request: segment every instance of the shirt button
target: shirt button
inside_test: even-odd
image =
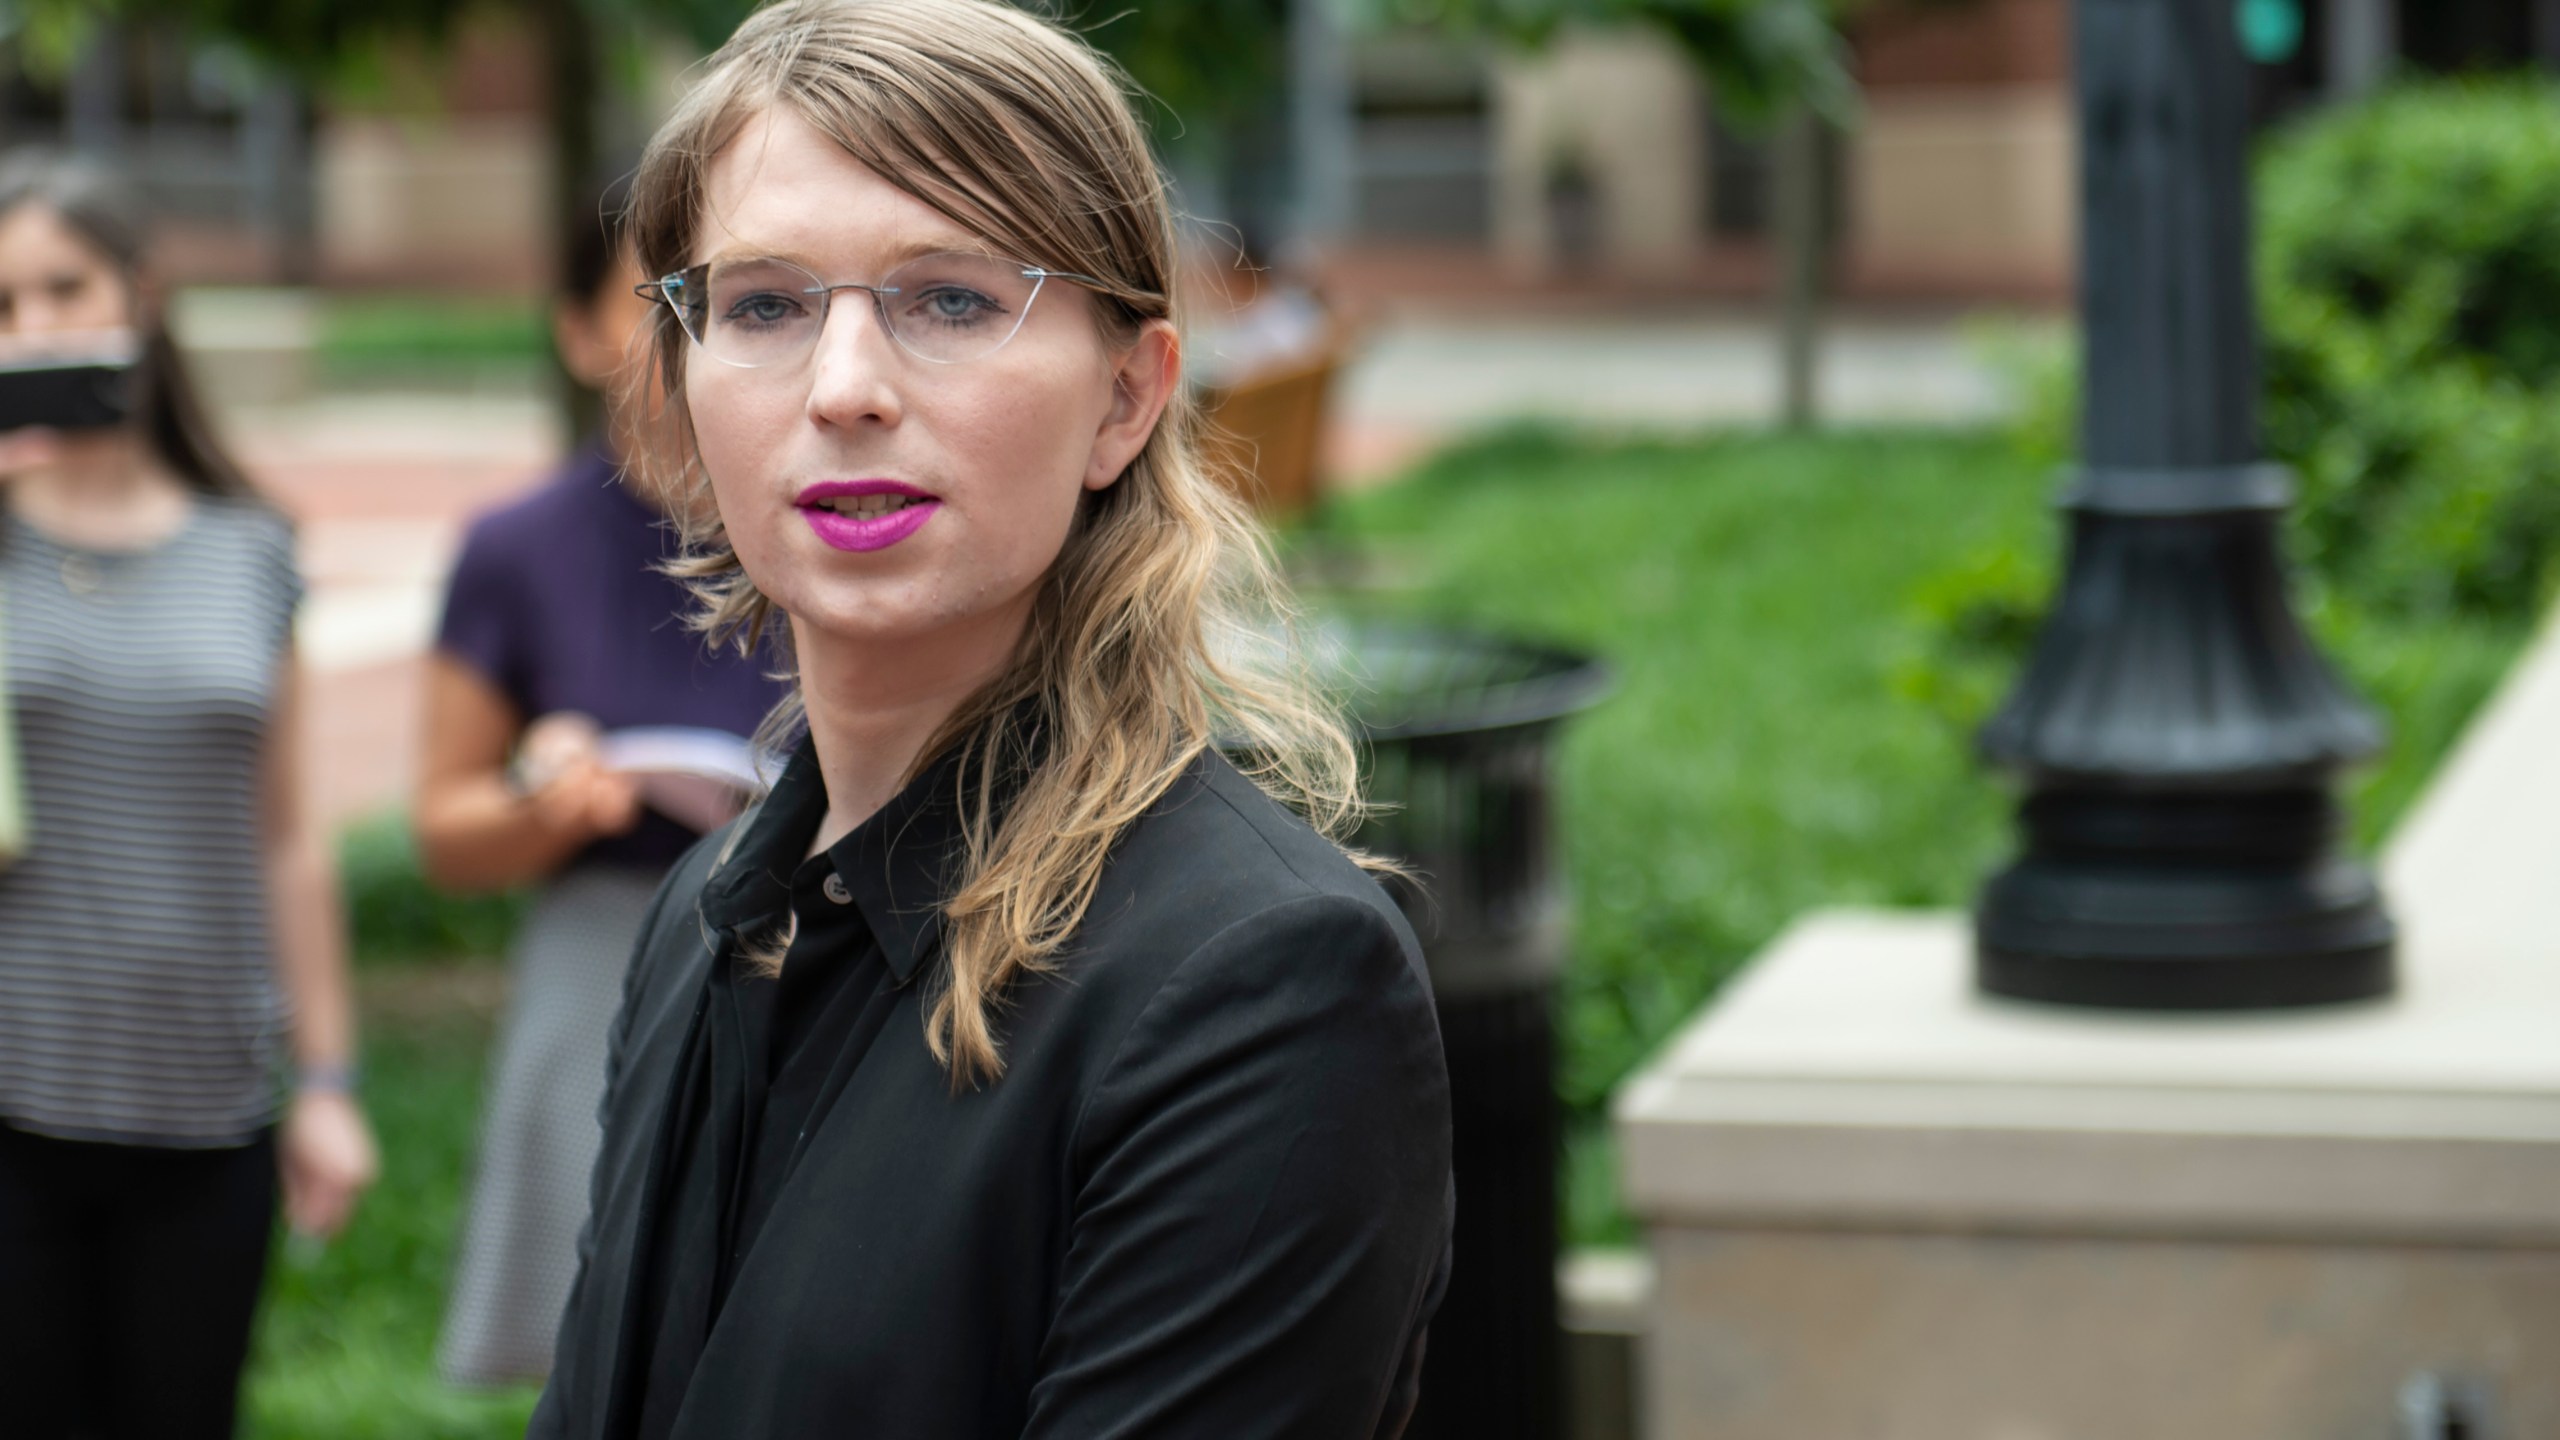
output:
[[[822,885],[822,890],[826,898],[831,902],[838,905],[850,904],[852,900],[849,890],[840,874],[831,871],[825,875]]]

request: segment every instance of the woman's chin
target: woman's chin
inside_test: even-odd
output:
[[[905,597],[868,590],[853,594],[824,594],[793,597],[798,603],[777,600],[778,606],[791,620],[796,645],[804,652],[814,646],[869,649],[897,649],[930,642],[937,635],[965,625],[965,617],[944,616],[905,602]]]

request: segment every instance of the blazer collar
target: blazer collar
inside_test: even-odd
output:
[[[862,914],[898,984],[911,983],[939,942],[941,913],[965,858],[966,791],[976,769],[962,758],[972,747],[962,744],[936,759],[883,808],[829,848],[826,856]],[[791,884],[828,805],[813,741],[804,738],[765,799],[739,821],[740,832],[704,887],[701,915],[713,930],[732,937],[778,923],[790,904]]]

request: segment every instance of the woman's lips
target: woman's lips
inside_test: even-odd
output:
[[[866,552],[884,549],[913,535],[933,516],[942,502],[930,493],[899,481],[880,479],[822,482],[804,489],[794,500],[819,540],[840,551]]]

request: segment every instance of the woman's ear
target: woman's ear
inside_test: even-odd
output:
[[[1114,368],[1112,401],[1095,438],[1083,484],[1088,491],[1100,491],[1112,485],[1141,452],[1182,382],[1180,343],[1172,323],[1159,319],[1145,322],[1134,343],[1119,355]]]

